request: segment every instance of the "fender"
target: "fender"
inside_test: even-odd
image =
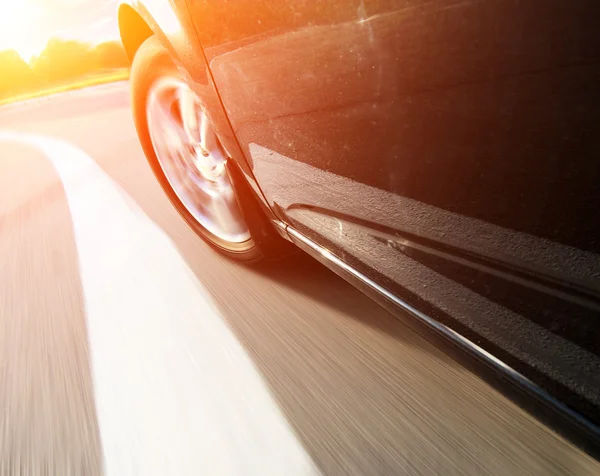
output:
[[[276,224],[278,221],[268,204],[241,149],[233,131],[214,82],[194,25],[185,0],[126,0],[120,4],[118,12],[121,39],[131,61],[137,49],[145,39],[154,34],[168,51],[178,69],[199,98],[202,108],[213,124],[216,132],[229,158],[234,161],[259,202],[269,221]],[[240,177],[236,177],[239,184]]]

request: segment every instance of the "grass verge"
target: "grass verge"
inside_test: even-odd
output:
[[[129,69],[122,69],[124,70],[113,71],[106,73],[98,74],[70,82],[58,85],[48,88],[42,89],[0,99],[0,106],[12,103],[60,93],[68,91],[96,85],[129,79]]]

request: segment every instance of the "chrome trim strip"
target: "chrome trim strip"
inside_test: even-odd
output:
[[[496,370],[505,374],[515,382],[546,403],[551,405],[577,424],[585,429],[594,433],[597,438],[600,434],[600,428],[558,400],[524,376],[479,346],[450,328],[423,313],[372,280],[336,256],[328,250],[314,242],[304,235],[288,225],[287,231],[291,238],[296,240],[324,259],[346,272],[352,277],[368,287],[417,319],[427,327],[431,329]]]
[[[287,229],[288,225],[281,221],[273,218],[272,222],[274,225],[277,232],[278,232],[280,236],[284,238],[288,241],[291,241],[291,239],[288,233],[287,234]]]

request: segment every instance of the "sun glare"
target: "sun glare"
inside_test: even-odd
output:
[[[37,5],[31,0],[0,0],[0,50],[11,49],[16,50],[27,62],[42,49],[47,39],[43,37],[44,32],[40,30],[40,26],[37,21],[40,16],[40,12]]]

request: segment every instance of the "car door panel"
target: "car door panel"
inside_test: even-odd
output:
[[[597,132],[600,121],[600,73],[593,1],[432,1],[228,2],[190,1],[190,10],[227,115],[247,160],[274,212],[284,221],[422,311],[470,337],[577,410],[599,422],[600,353],[598,317],[600,306],[600,175]]]

